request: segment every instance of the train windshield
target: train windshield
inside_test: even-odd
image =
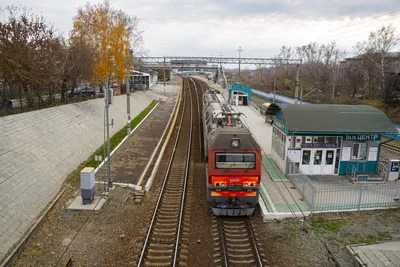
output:
[[[218,169],[254,169],[256,166],[256,158],[255,153],[215,153],[215,167]]]

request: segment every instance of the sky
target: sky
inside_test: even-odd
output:
[[[139,28],[144,32],[144,46],[150,56],[214,56],[237,57],[239,45],[243,50],[241,57],[271,57],[278,54],[281,46],[299,46],[314,42],[322,44],[334,41],[343,49],[350,52],[355,44],[368,38],[368,33],[383,25],[400,25],[400,0],[242,0],[111,0],[110,3],[113,8],[124,10],[128,14],[137,16],[140,20]],[[61,32],[67,34],[72,28],[72,21],[78,8],[89,2],[95,4],[103,1],[67,0],[1,0],[0,8],[13,4],[27,7],[33,13],[41,14]]]

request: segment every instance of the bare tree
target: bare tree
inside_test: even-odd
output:
[[[368,40],[363,42],[359,42],[356,46],[359,52],[366,57],[377,66],[379,67],[380,73],[380,86],[382,98],[387,98],[387,93],[385,89],[385,67],[387,63],[387,59],[390,51],[398,45],[400,41],[400,37],[396,33],[396,29],[391,25],[388,26],[383,26],[377,30],[370,33]]]

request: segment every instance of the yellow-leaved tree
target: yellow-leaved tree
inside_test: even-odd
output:
[[[126,60],[128,55],[128,51],[131,47],[135,51],[139,50],[142,43],[142,33],[138,29],[138,18],[127,14],[121,10],[116,10],[111,7],[107,0],[101,4],[93,5],[88,3],[83,7],[78,9],[78,14],[74,17],[73,28],[71,37],[80,39],[90,44],[96,51],[96,64],[94,67],[94,80],[102,82],[114,72],[116,81],[121,82],[124,78],[126,74]],[[133,67],[133,58],[129,57],[131,65]]]

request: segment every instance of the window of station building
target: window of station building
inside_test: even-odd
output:
[[[326,143],[329,144],[336,144],[337,142],[337,137],[326,137]]]
[[[314,154],[314,165],[321,165],[322,159],[322,150],[316,150]]]
[[[309,165],[310,163],[310,158],[311,150],[303,150],[302,160],[302,164],[305,165]]]
[[[326,153],[325,164],[327,165],[331,165],[333,164],[334,156],[334,150],[327,150]]]
[[[366,160],[367,156],[367,143],[355,143],[353,144],[352,155],[352,159],[359,160]]]

